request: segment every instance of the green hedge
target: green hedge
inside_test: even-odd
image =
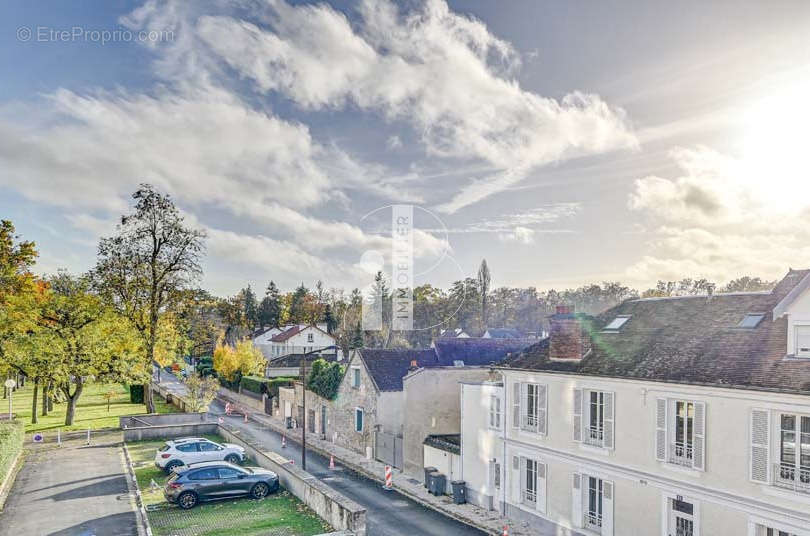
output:
[[[287,377],[278,377],[269,379],[266,384],[266,392],[269,396],[273,397],[277,397],[279,393],[279,387],[291,387],[295,380],[295,378]]]
[[[129,386],[130,399],[131,403],[136,404],[144,404],[144,386],[141,384],[134,384]]]
[[[258,394],[262,394],[266,393],[266,385],[269,381],[269,379],[263,377],[255,376],[243,376],[240,381],[240,385],[243,390],[247,390]]]
[[[323,359],[318,359],[313,362],[311,372],[308,376],[308,380],[307,385],[308,389],[314,392],[325,399],[332,400],[337,396],[338,390],[346,368],[337,362],[328,362]]]
[[[22,449],[24,433],[24,428],[22,423],[18,421],[0,423],[0,482],[3,481],[10,470],[17,455]]]

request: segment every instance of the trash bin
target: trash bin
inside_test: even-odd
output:
[[[466,482],[462,480],[453,480],[451,484],[453,492],[453,500],[454,504],[466,504]]]
[[[287,429],[291,429],[292,427],[292,417],[285,417],[285,425]]]
[[[429,473],[439,470],[435,467],[424,467],[424,486],[425,488],[429,488],[428,482],[429,482]]]
[[[431,485],[429,489],[429,492],[437,496],[444,495],[446,488],[446,476],[438,471],[435,471],[430,474],[431,480]]]

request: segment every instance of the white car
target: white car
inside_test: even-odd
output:
[[[225,461],[236,464],[244,462],[245,458],[245,450],[241,446],[227,443],[219,444],[204,438],[185,438],[172,441],[166,441],[164,445],[157,450],[155,457],[155,466],[169,473],[176,467],[210,461]]]

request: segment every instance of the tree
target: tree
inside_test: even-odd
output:
[[[149,368],[154,360],[160,319],[173,303],[173,297],[182,289],[189,288],[201,275],[200,260],[204,252],[204,232],[188,227],[169,196],[157,192],[151,185],[143,184],[133,195],[135,202],[134,213],[122,217],[115,236],[101,239],[98,250],[98,262],[93,272],[95,282],[121,314],[130,320],[143,338],[142,363]],[[152,391],[147,384],[144,389],[147,412],[155,412]]]
[[[76,406],[86,382],[92,377],[97,381],[122,381],[143,375],[144,362],[133,359],[141,350],[141,340],[127,319],[117,314],[105,305],[99,297],[91,293],[88,278],[71,276],[62,272],[48,280],[51,289],[41,311],[37,346],[50,356],[50,361],[54,367],[54,382],[65,396],[68,403],[65,422],[66,427],[73,424]]]
[[[260,350],[255,346],[251,340],[247,339],[238,342],[234,347],[226,344],[218,344],[214,352],[213,359],[213,367],[221,377],[223,377],[229,381],[236,383],[242,376],[263,373],[266,361]]]
[[[483,259],[478,271],[478,286],[481,298],[481,332],[485,331],[487,328],[488,311],[487,310],[491,278],[490,272],[486,260]]]
[[[346,369],[339,362],[328,362],[323,359],[318,359],[313,361],[311,370],[308,375],[307,388],[320,396],[329,400],[333,400],[337,395],[339,387]]]
[[[308,322],[308,314],[307,299],[310,295],[310,292],[302,282],[300,286],[296,288],[294,292],[290,295],[289,316],[289,322],[296,324]]]
[[[270,281],[264,297],[259,306],[259,323],[261,326],[278,327],[280,324],[281,310],[281,296],[274,282]]]
[[[217,379],[211,376],[203,377],[196,373],[194,373],[185,380],[186,393],[186,401],[191,412],[200,412],[207,411],[209,405],[216,397],[220,385]]]
[[[729,281],[721,290],[721,292],[745,292],[768,291],[776,287],[777,281],[771,281],[763,280],[758,277],[743,276]]]
[[[649,289],[642,293],[642,297],[657,297],[680,296],[707,294],[713,294],[716,284],[704,278],[699,278],[695,279],[689,278],[684,278],[679,281],[665,281],[659,280],[654,289]]]
[[[154,352],[154,360],[159,365],[158,370],[158,381],[160,381],[161,375],[161,368],[174,364],[187,351],[191,344],[189,339],[179,330],[177,317],[172,311],[168,311],[166,314],[162,315],[158,322],[157,333]]]
[[[246,286],[240,293],[244,314],[248,329],[251,330],[255,329],[259,323],[258,316],[258,305],[255,294],[252,290],[250,285]]]

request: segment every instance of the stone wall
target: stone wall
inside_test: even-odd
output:
[[[119,417],[119,428],[124,429],[126,428],[152,426],[156,425],[191,424],[199,422],[206,422],[206,412],[199,413],[186,413],[164,414],[149,414],[127,415]]]
[[[264,413],[264,403],[263,398],[259,399],[233,391],[222,386],[219,390],[219,397],[226,399],[237,405],[237,406],[246,408],[250,411]]]
[[[378,425],[378,392],[359,355],[354,355],[347,365],[347,371],[340,385],[336,399],[332,403],[333,411],[330,418],[330,430],[334,431],[335,443],[365,455],[367,447],[373,447],[375,425]],[[364,424],[362,432],[355,431],[355,411],[358,407],[364,409]],[[360,371],[360,386],[356,388],[352,386],[353,368],[358,367]]]
[[[135,441],[161,439],[171,439],[181,437],[197,437],[202,435],[219,433],[219,425],[215,422],[208,422],[204,423],[180,424],[170,424],[139,427],[129,427],[123,430],[124,441]]]

